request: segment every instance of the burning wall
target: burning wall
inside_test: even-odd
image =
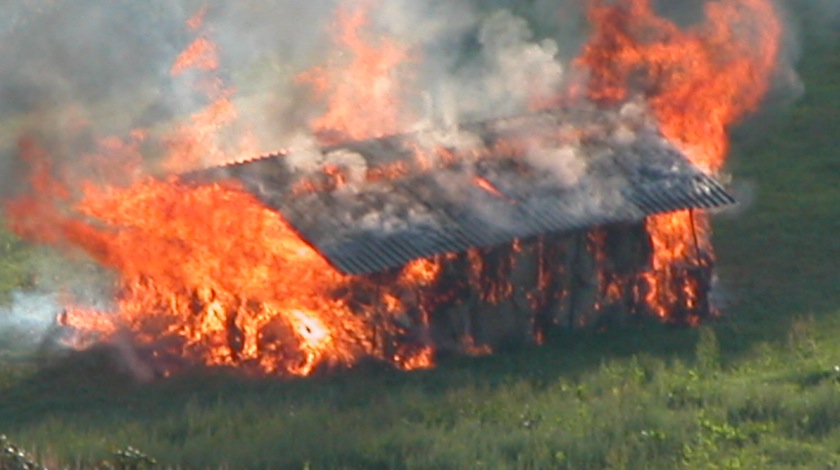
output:
[[[220,65],[223,58],[206,23],[213,14],[213,5],[188,19],[185,29],[193,38],[168,71],[191,86],[186,100],[206,104],[175,126],[143,126],[126,138],[100,140],[93,162],[100,181],[93,181],[90,170],[46,164],[52,145],[27,140],[20,150],[33,165],[32,192],[6,204],[15,232],[31,240],[74,247],[115,272],[113,309],[97,310],[69,305],[59,321],[76,332],[75,345],[127,338],[155,368],[167,373],[185,364],[240,366],[262,372],[307,375],[320,366],[350,366],[369,356],[407,368],[430,366],[435,346],[470,350],[514,336],[538,339],[550,325],[576,323],[606,312],[645,313],[691,324],[709,313],[707,301],[712,255],[707,217],[686,201],[622,216],[644,205],[646,183],[674,202],[715,187],[701,171],[719,172],[726,152],[726,129],[757,105],[767,88],[778,55],[780,27],[774,7],[768,0],[714,0],[706,3],[704,18],[684,28],[657,14],[648,0],[589,1],[592,33],[579,58],[566,67],[558,58],[561,48],[553,40],[534,41],[524,20],[500,11],[473,25],[480,52],[464,66],[444,74],[432,73],[452,64],[444,57],[424,57],[419,36],[404,44],[391,34],[412,6],[369,2],[339,7],[333,47],[345,52],[328,56],[327,64],[288,80],[316,92],[298,95],[304,103],[322,103],[324,113],[290,112],[308,118],[316,144],[295,140],[279,168],[253,161],[257,179],[232,172],[239,182],[207,182],[170,174],[199,166],[251,158],[285,132],[264,141],[265,128],[249,126]],[[424,173],[439,190],[457,194],[474,213],[534,213],[575,200],[584,210],[564,209],[566,214],[599,215],[603,219],[516,232],[531,219],[508,218],[493,238],[493,224],[483,226],[489,243],[466,242],[448,250],[431,249],[421,258],[398,244],[390,246],[404,267],[384,263],[385,272],[356,277],[334,270],[313,246],[334,262],[341,250],[315,237],[343,234],[333,227],[397,225],[416,219],[434,224],[434,210],[424,212],[417,202],[433,203],[437,193],[420,197],[390,216],[369,212],[376,204],[375,189],[419,191]],[[487,112],[535,112],[560,108],[549,128],[552,145],[532,121],[507,134],[486,124],[458,126],[464,118],[488,118]],[[525,197],[523,171],[496,172],[494,164],[531,167],[533,189],[544,176],[563,191],[531,208],[540,191]],[[642,162],[656,161],[663,148],[677,170],[662,180],[649,177],[669,166],[633,163],[632,152],[604,152],[641,143]],[[339,220],[355,210],[348,201],[361,201],[363,225]],[[430,129],[403,139],[386,135],[415,127]],[[434,25],[431,5],[420,17],[442,31],[451,26]],[[601,141],[577,157],[575,144]],[[324,213],[336,215],[335,226],[318,225]],[[371,163],[371,145],[388,157]],[[288,182],[287,167],[307,174]],[[575,122],[574,114],[588,111],[596,117]],[[606,116],[619,116],[609,127],[597,123]],[[602,167],[593,179],[581,167]],[[392,22],[373,24],[374,11]],[[635,104],[640,116],[621,115]],[[317,218],[309,211],[325,200]],[[585,231],[597,222],[611,224]],[[156,178],[143,176],[152,166]]]

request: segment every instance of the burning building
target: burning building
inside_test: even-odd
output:
[[[318,152],[324,165],[312,168],[297,163],[313,161],[309,155],[275,155],[202,171],[187,177],[193,180],[235,180],[269,208],[278,211],[294,230],[338,271],[350,275],[373,277],[369,280],[387,290],[396,274],[413,262],[432,264],[438,275],[431,285],[401,302],[416,318],[405,318],[435,339],[434,344],[497,344],[504,339],[540,338],[549,325],[580,326],[593,323],[601,314],[628,315],[644,312],[647,293],[638,280],[653,267],[651,239],[644,226],[647,216],[723,206],[735,202],[717,182],[695,166],[660,134],[642,106],[631,102],[617,111],[577,108],[553,110],[440,130],[390,136],[308,150]],[[705,297],[710,287],[711,265],[704,248],[695,240],[696,258],[685,260],[697,283],[697,304],[683,304],[684,311],[671,311],[671,321],[693,322],[712,314]]]
[[[713,0],[706,3],[705,20],[686,29],[657,14],[649,0],[590,1],[587,12],[594,28],[568,80],[540,79],[521,114],[496,119],[428,126],[407,133],[397,125],[390,73],[410,54],[391,43],[374,47],[358,35],[365,22],[365,9],[343,10],[337,35],[352,57],[345,77],[334,77],[317,68],[300,77],[325,95],[327,111],[311,123],[317,142],[260,158],[225,164],[225,150],[212,144],[212,136],[236,117],[231,90],[216,80],[205,81],[201,89],[211,104],[165,140],[172,149],[163,174],[122,185],[83,184],[79,192],[43,164],[44,148],[27,140],[21,150],[33,164],[32,192],[6,205],[16,232],[33,240],[74,246],[117,274],[112,309],[69,307],[59,318],[78,348],[99,341],[127,341],[150,372],[167,374],[189,365],[234,366],[261,373],[307,375],[320,367],[349,367],[369,357],[406,369],[431,366],[436,350],[484,353],[511,342],[540,342],[550,329],[605,325],[634,316],[654,316],[673,323],[696,324],[715,312],[709,302],[714,258],[707,210],[735,202],[715,179],[727,152],[727,128],[758,105],[768,86],[779,49],[780,24],[769,0]],[[176,76],[188,68],[208,73],[219,67],[215,47],[204,35],[189,46],[170,70]],[[129,138],[108,143],[108,150],[131,154],[150,137],[140,129]],[[235,155],[257,155],[246,138],[236,145]],[[367,120],[356,96],[380,112]],[[199,29],[204,10],[187,24]]]

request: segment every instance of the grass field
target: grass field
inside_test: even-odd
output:
[[[202,372],[147,384],[133,382],[102,351],[33,363],[4,364],[0,377],[0,431],[51,467],[90,468],[106,460],[118,464],[113,451],[133,445],[169,468],[403,468],[410,469],[515,468],[840,468],[840,270],[840,32],[829,33],[806,34],[800,66],[807,92],[792,105],[773,109],[736,130],[730,168],[737,179],[755,187],[755,201],[743,214],[716,218],[716,244],[727,305],[724,318],[700,328],[684,329],[649,323],[603,333],[569,332],[553,337],[545,347],[520,349],[484,358],[444,358],[435,370],[401,374],[372,364],[341,374],[294,381],[243,379],[222,371]],[[0,235],[0,295],[27,283],[27,248],[6,235]]]

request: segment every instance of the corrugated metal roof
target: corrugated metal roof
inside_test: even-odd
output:
[[[414,259],[476,247],[486,247],[540,234],[584,229],[603,224],[636,221],[649,215],[693,208],[714,208],[736,202],[717,181],[690,163],[686,157],[657,133],[647,122],[613,113],[591,110],[560,110],[463,126],[446,135],[432,132],[398,135],[295,153],[276,155],[189,175],[188,179],[235,179],[270,207],[280,212],[302,237],[340,271],[351,274],[365,274],[398,267]],[[323,171],[304,168],[318,159],[344,171],[345,183],[336,185]],[[407,168],[395,177],[372,179],[363,175],[395,163],[402,163]],[[317,190],[302,190],[301,181],[306,181]]]

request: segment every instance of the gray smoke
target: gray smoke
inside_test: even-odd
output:
[[[11,305],[0,307],[0,358],[8,355],[19,356],[37,351],[50,331],[54,328],[56,316],[60,313],[62,308],[56,295],[52,293],[18,291],[13,293]]]
[[[334,14],[337,5],[355,6],[360,0],[241,0],[233,3],[219,0],[30,0],[0,1],[0,199],[25,186],[25,166],[19,160],[15,143],[19,135],[32,134],[59,166],[71,166],[97,151],[97,140],[107,135],[126,136],[135,128],[159,133],[207,105],[208,96],[195,86],[203,78],[199,72],[172,77],[169,70],[178,54],[201,34],[218,43],[220,68],[216,74],[234,94],[240,125],[222,136],[231,138],[230,149],[240,132],[254,132],[260,154],[292,147],[292,165],[310,170],[328,162],[353,169],[353,179],[365,172],[364,162],[352,153],[325,154],[315,147],[307,122],[323,111],[296,77],[310,67],[327,65],[331,57]],[[370,0],[374,8],[369,27],[373,37],[394,37],[414,52],[410,72],[392,78],[406,84],[404,128],[422,131],[417,140],[420,147],[446,141],[459,150],[478,145],[479,137],[454,130],[459,123],[516,114],[526,110],[529,100],[549,96],[569,78],[569,62],[578,53],[588,31],[584,11],[586,2],[575,0]],[[793,33],[788,37],[785,62],[779,66],[777,90],[801,94],[801,85],[792,65],[802,50],[794,38],[804,15],[820,20],[807,26],[830,33],[840,27],[840,3],[835,0],[781,0]],[[42,335],[54,317],[57,300],[52,293],[16,293],[12,306],[0,311],[0,331],[26,339]],[[532,163],[571,185],[578,181],[583,170],[574,146],[550,150],[534,149],[527,155]],[[655,1],[660,11],[686,24],[698,19],[700,1]],[[139,148],[151,172],[165,151],[160,142],[149,141]],[[107,279],[79,295],[99,299],[108,289]],[[206,5],[203,25],[193,32],[185,23]],[[615,140],[632,138],[632,133],[617,131]],[[51,292],[65,288],[50,284],[41,290]],[[360,104],[359,119],[364,119],[366,109]],[[230,155],[237,160],[257,155]]]
[[[108,135],[124,135],[136,128],[159,130],[205,106],[208,98],[196,88],[200,73],[171,77],[169,71],[175,58],[196,37],[204,34],[219,45],[220,69],[216,75],[234,92],[240,125],[224,136],[233,139],[244,131],[254,132],[261,154],[288,147],[295,136],[307,131],[307,122],[323,110],[311,101],[311,91],[294,78],[305,70],[329,63],[336,6],[359,5],[355,0],[245,0],[236,2],[190,0],[133,2],[125,0],[41,0],[22,2],[3,2],[0,6],[0,134],[6,148],[0,148],[1,191],[9,193],[21,178],[20,164],[15,163],[15,136],[26,131],[37,135],[49,145],[50,154],[59,161],[70,162],[94,151],[96,138]],[[370,0],[372,16],[367,26],[372,38],[393,37],[412,50],[412,65],[394,79],[406,84],[404,129],[451,126],[458,122],[500,117],[525,110],[528,100],[551,95],[568,77],[568,65],[586,39],[585,2],[574,0],[482,0]],[[797,24],[802,9],[821,19],[825,30],[837,25],[840,7],[834,0],[788,0],[784,2],[792,26]],[[656,1],[657,9],[685,24],[697,19],[702,10],[695,1]],[[785,89],[801,87],[792,68],[780,67],[779,81]],[[203,25],[193,32],[184,22],[206,6]],[[142,150],[149,161],[162,155],[160,145],[148,145]],[[790,40],[790,57],[796,57],[796,43]],[[363,103],[358,115],[364,120]]]

